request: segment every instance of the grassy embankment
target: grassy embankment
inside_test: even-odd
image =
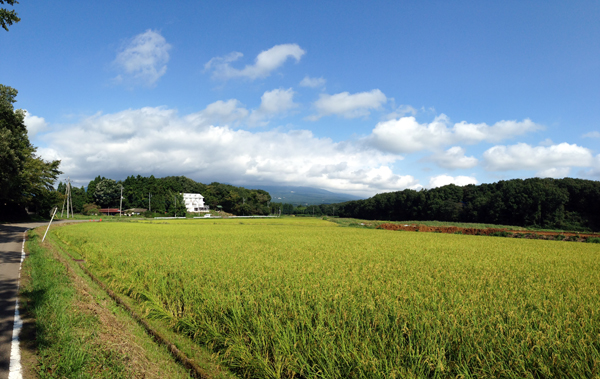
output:
[[[284,218],[264,220],[190,220],[119,224],[81,224],[57,229],[53,232],[86,260],[87,266],[111,288],[136,302],[150,318],[206,347],[240,375],[251,377],[347,378],[352,377],[459,377],[468,378],[497,377],[599,377],[600,371],[600,251],[597,245],[429,233],[402,233],[362,228],[342,228],[322,220]]]
[[[431,221],[396,221],[374,220],[365,220],[349,218],[330,218],[329,220],[341,226],[348,227],[360,227],[375,228],[380,225],[386,223],[415,225],[438,226],[454,226],[464,228],[475,228],[479,229],[492,228],[499,228],[513,230],[530,230],[526,228],[515,226],[498,225],[490,224],[468,223],[453,222]]]
[[[30,231],[26,247],[28,254],[23,267],[21,293],[22,305],[25,319],[30,320],[22,335],[23,359],[25,374],[31,377],[36,376],[43,378],[130,378],[134,377],[157,378],[190,378],[188,371],[174,361],[165,347],[157,345],[134,320],[111,300],[108,296],[86,277],[76,263],[55,246],[41,242],[42,230]]]

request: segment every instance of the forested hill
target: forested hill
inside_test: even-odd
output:
[[[88,184],[87,189],[82,188],[72,188],[74,212],[83,212],[86,204],[94,204],[100,207],[119,207],[119,200],[121,185],[123,189],[123,202],[122,209],[135,208],[151,209],[153,213],[181,214],[185,209],[180,193],[199,193],[203,195],[205,203],[215,210],[220,205],[224,211],[235,214],[250,214],[261,215],[270,213],[269,205],[271,198],[268,192],[261,190],[250,189],[214,182],[207,185],[182,176],[159,178],[142,176],[129,176],[124,181],[117,181],[98,176]],[[64,183],[60,183],[57,190],[62,193],[66,192]]]
[[[282,203],[292,204],[296,206],[301,205],[314,205],[340,203],[342,202],[362,199],[365,198],[341,193],[337,193],[317,188],[297,186],[272,186],[261,186],[261,189],[263,189],[269,193],[274,201]]]
[[[402,191],[380,194],[368,199],[337,204],[339,216],[367,219],[394,220],[429,220],[469,222],[565,229],[600,231],[600,182],[588,180],[567,178],[561,179],[534,178],[522,180],[517,179],[488,184],[460,186],[450,185],[432,189],[416,191],[408,189]]]

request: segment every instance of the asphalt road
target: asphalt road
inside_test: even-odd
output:
[[[10,224],[0,225],[0,379],[7,379],[9,374],[10,364],[11,345],[16,299],[20,274],[19,269],[24,232],[28,229],[48,224],[46,223],[20,223],[18,224]],[[53,223],[58,223],[61,221],[56,221]]]

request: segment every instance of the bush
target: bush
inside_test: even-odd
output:
[[[100,207],[94,203],[89,203],[91,204],[84,204],[83,207],[83,214],[86,215],[99,215],[100,213]]]
[[[596,243],[600,244],[600,238],[596,237],[591,237],[587,238],[586,242],[591,243]]]

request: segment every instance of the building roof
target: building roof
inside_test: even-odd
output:
[[[116,208],[101,208],[99,211],[102,213],[115,213],[120,212],[120,209]]]
[[[129,209],[123,211],[125,212],[140,213],[142,213],[147,211],[147,209],[141,208],[140,208],[133,208]]]
[[[203,198],[203,196],[201,194],[197,193],[182,193],[182,196],[186,197],[187,196],[192,197],[190,196],[199,197]]]

